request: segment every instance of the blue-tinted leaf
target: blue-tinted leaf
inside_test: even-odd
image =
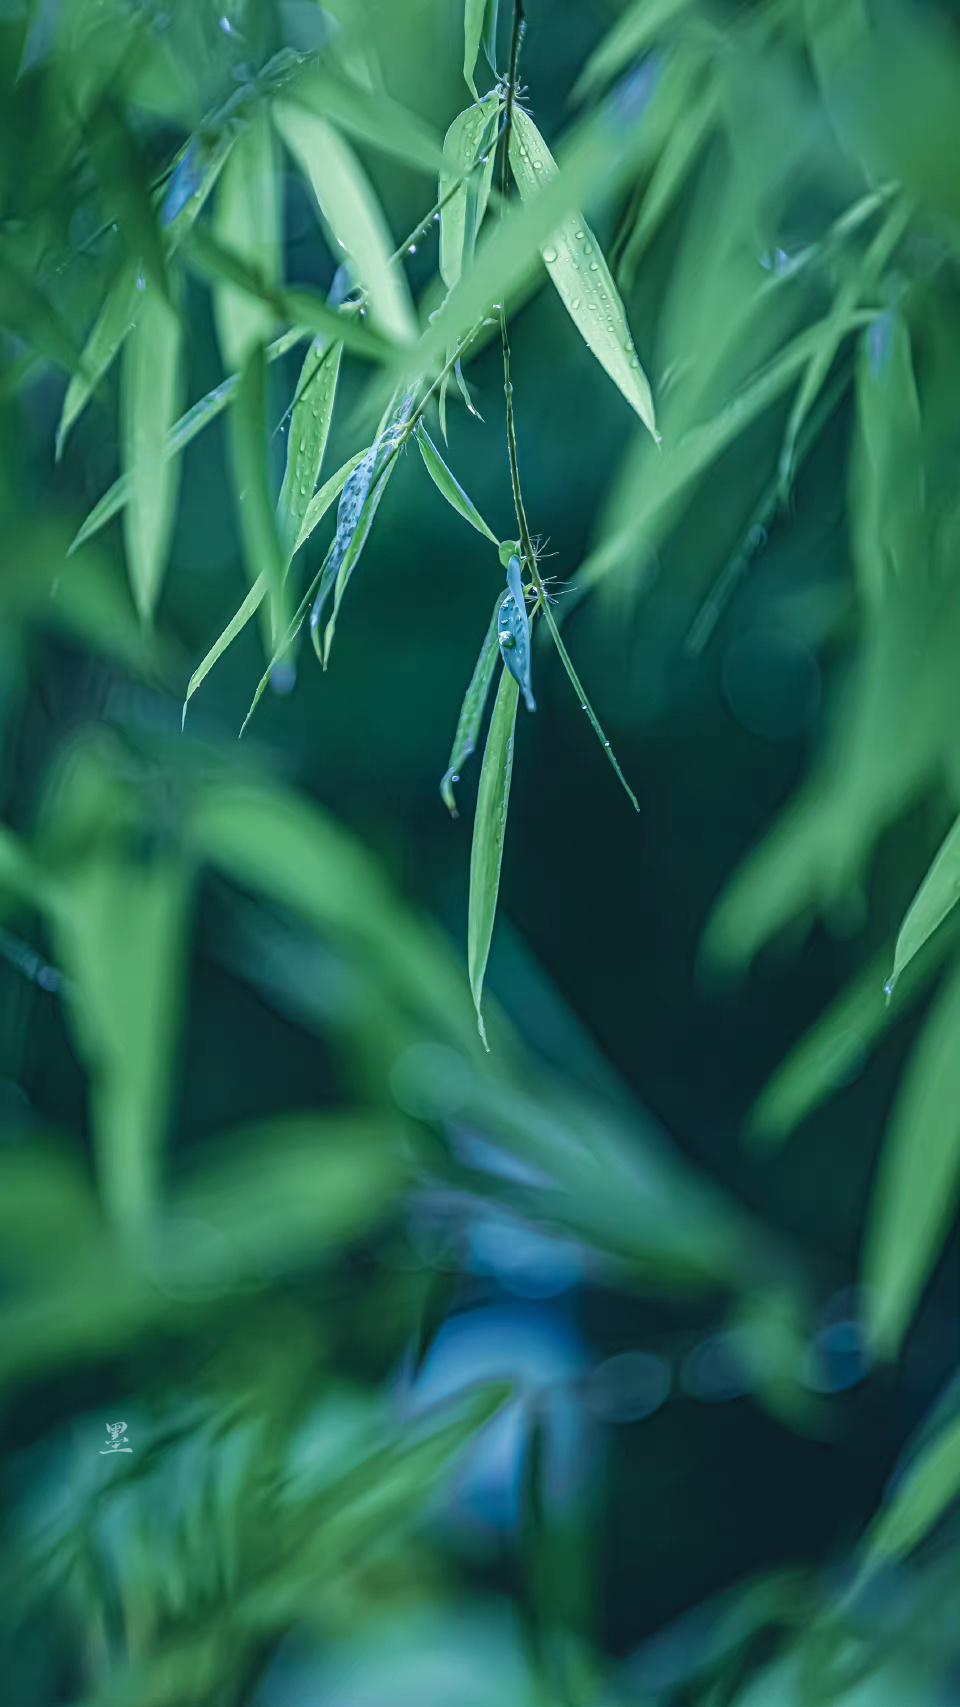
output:
[[[523,694],[527,709],[532,712],[536,710],[531,681],[531,641],[530,626],[523,587],[519,556],[513,555],[509,561],[507,572],[508,590],[501,603],[497,639],[504,665],[517,682]]]
[[[506,669],[502,671],[485,747],[479,787],[471,851],[468,927],[468,972],[481,1037],[486,1047],[487,1041],[481,1006],[484,980],[495,921],[513,766],[515,727],[519,690],[516,680]]]
[[[499,619],[502,596],[498,596],[474,669],[463,700],[446,771],[441,781],[440,791],[445,804],[453,817],[458,816],[452,785],[459,781],[463,767],[476,749],[484,710],[498,655],[498,639]]]

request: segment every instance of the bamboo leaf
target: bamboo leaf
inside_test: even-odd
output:
[[[635,810],[639,812],[639,802],[624,775],[611,745],[587,696],[563,641],[548,601],[543,606],[544,615],[553,641],[579,702],[613,769]]]
[[[464,0],[464,52],[463,71],[465,80],[475,99],[479,96],[475,80],[476,65],[480,54],[486,18],[486,0]]]
[[[131,260],[162,295],[169,297],[169,283],[166,254],[150,191],[148,170],[138,141],[128,125],[120,108],[108,99],[99,108],[88,139],[94,166],[106,199],[108,217],[117,220]]]
[[[502,670],[483,757],[471,851],[468,927],[468,971],[481,1039],[488,1046],[481,1005],[484,980],[495,921],[513,765],[515,728],[519,689],[514,677],[506,669]]]
[[[130,498],[124,514],[124,532],[130,580],[137,609],[145,622],[151,619],[161,589],[175,517],[179,480],[179,463],[164,457],[164,445],[181,402],[181,321],[175,308],[152,286],[145,291],[138,317],[125,349],[122,390],[122,427],[125,470],[130,484]]]
[[[496,154],[494,143],[501,102],[499,92],[493,91],[479,102],[460,113],[451,123],[444,140],[444,156],[448,164],[439,177],[438,198],[440,204],[440,272],[445,283],[451,289],[460,278],[464,263],[472,259],[476,236],[488,205]],[[490,157],[480,171],[476,167],[485,149]]]
[[[327,66],[313,64],[290,85],[285,95],[287,101],[331,122],[339,129],[416,169],[432,174],[439,166],[443,152],[440,142],[430,126],[400,103],[390,99],[382,88],[373,93],[356,81],[340,77]]]
[[[852,549],[864,600],[877,607],[895,584],[910,575],[919,582],[926,568],[924,451],[922,422],[911,356],[910,335],[901,316],[886,312],[861,336],[857,367],[857,429],[852,457],[849,491]]]
[[[171,428],[165,441],[162,454],[164,458],[174,457],[187,447],[211,421],[218,417],[234,399],[239,383],[239,374],[233,374],[192,405]],[[94,507],[79,529],[69,548],[68,555],[72,554],[104,527],[129,502],[130,484],[127,474],[121,474]],[[286,353],[308,334],[294,328],[274,341],[266,350],[266,359],[271,362]]]
[[[960,1495],[960,1419],[955,1416],[923,1445],[892,1485],[864,1540],[862,1565],[852,1592],[856,1591],[878,1569],[908,1555],[924,1538]]]
[[[417,322],[403,272],[392,264],[393,245],[380,204],[366,174],[351,147],[326,120],[287,102],[280,102],[275,109],[276,122],[285,143],[311,183],[335,253],[342,246],[366,295],[373,321],[386,336],[398,342],[409,342],[417,336]]]
[[[502,596],[498,596],[474,669],[463,700],[446,771],[441,781],[440,792],[450,814],[456,819],[458,814],[452,785],[459,781],[464,766],[476,749],[483,715],[498,656],[498,638],[499,618]]]
[[[657,437],[653,402],[649,384],[637,357],[622,301],[599,245],[579,212],[569,213],[541,249],[542,258],[564,305],[591,351],[652,434]],[[510,145],[510,165],[523,201],[535,199],[558,173],[558,166],[532,119],[519,107],[514,108]]]
[[[185,723],[188,704],[210,671],[257,611],[268,591],[266,575],[261,572],[243,600],[241,605],[190,677],[182,710],[182,723]],[[361,452],[342,466],[320,489],[311,501],[296,548],[300,546],[318,524],[342,489],[349,475],[360,460]]]
[[[40,287],[17,265],[8,253],[0,256],[0,325],[5,325],[40,355],[79,378],[84,372],[83,357],[71,331]]]
[[[133,325],[141,304],[141,295],[137,289],[137,266],[127,260],[117,275],[83,349],[80,371],[74,374],[68,386],[56,435],[55,454],[57,461],[61,457],[68,433],[86,406],[94,390],[112,363]]]
[[[960,1054],[956,1042],[960,1031],[960,968],[955,968],[938,995],[906,1069],[886,1135],[866,1231],[861,1265],[871,1341],[882,1355],[895,1356],[953,1217],[960,1188]]]
[[[886,993],[891,994],[904,969],[952,911],[960,897],[960,818],[958,818],[945,838],[908,910],[900,929],[894,951],[894,962]]]
[[[417,425],[415,437],[424,463],[435,485],[445,499],[467,522],[496,546],[500,543],[447,465],[421,422]]]
[[[268,285],[277,285],[281,271],[281,212],[278,200],[278,173],[273,133],[267,110],[257,112],[238,139],[223,170],[217,188],[213,229],[218,240],[244,259]],[[273,331],[275,317],[268,305],[224,280],[213,287],[214,316],[221,353],[228,371],[241,371],[253,345],[267,341]]]
[[[331,426],[343,349],[342,343],[331,344],[317,338],[308,350],[299,376],[289,425],[285,469],[277,508],[278,525],[287,561],[293,556],[308,507],[316,486]]]
[[[256,344],[250,352],[243,370],[231,421],[231,438],[240,530],[243,541],[249,578],[254,586],[263,574],[271,604],[271,629],[274,640],[286,627],[283,587],[286,563],[277,524],[270,486],[267,453],[266,384],[267,369],[263,347]]]
[[[498,633],[498,645],[504,665],[515,679],[523,694],[527,709],[532,713],[536,710],[531,681],[531,634],[521,573],[520,558],[514,554],[508,560],[507,575],[508,590],[500,606]]]
[[[634,0],[616,21],[587,61],[574,90],[575,99],[595,92],[615,77],[652,45],[659,35],[691,4],[691,0]]]
[[[351,523],[353,508],[351,503],[344,512],[342,521],[338,511],[337,533],[325,584],[321,583],[311,614],[311,633],[316,647],[320,617],[324,608],[326,591],[333,589],[333,608],[323,633],[321,656],[324,669],[329,661],[341,602],[364,547],[386,487],[397,463],[396,451],[388,453],[384,461],[375,463],[375,471],[361,498],[357,520]],[[356,477],[360,477],[365,465],[361,463],[357,466]],[[341,510],[347,495],[345,487]]]

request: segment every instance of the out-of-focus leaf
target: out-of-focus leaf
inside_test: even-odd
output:
[[[241,376],[239,389],[231,418],[233,463],[241,535],[243,539],[249,577],[253,585],[264,575],[271,607],[271,630],[274,641],[285,629],[284,583],[286,563],[270,487],[267,452],[266,385],[266,363],[263,347],[258,344],[251,349]]]
[[[190,677],[183,705],[182,720],[184,723],[189,702],[215,664],[255,614],[268,591],[266,575],[261,571],[236,612]],[[305,541],[342,490],[349,475],[361,459],[363,453],[359,453],[339,469],[320,489],[311,501],[297,543],[296,549]]]
[[[190,884],[184,865],[162,857],[143,863],[102,854],[75,868],[61,887],[52,916],[55,944],[69,981],[69,1010],[78,1045],[88,1069],[100,1188],[109,1215],[128,1235],[143,1227],[155,1210],[171,1087],[171,1069],[179,1019]]]
[[[440,791],[445,804],[453,817],[458,816],[452,784],[459,781],[463,767],[476,749],[485,706],[497,661],[499,618],[502,595],[498,595],[486,633],[463,700],[446,771],[441,781]]]
[[[150,189],[148,169],[138,141],[127,123],[119,106],[108,100],[101,105],[89,128],[89,147],[105,200],[107,217],[117,220],[131,260],[160,294],[169,298],[169,283],[166,255]]]
[[[885,1139],[865,1236],[862,1264],[869,1334],[879,1354],[896,1355],[953,1217],[960,1192],[960,1051],[956,1048],[960,1025],[960,970],[955,969],[935,1000],[904,1074]]]
[[[312,185],[334,252],[342,246],[366,295],[373,321],[387,337],[401,343],[414,339],[418,326],[403,271],[392,263],[392,249],[387,224],[374,191],[355,153],[336,130],[324,119],[284,101],[276,107],[276,120],[282,137]]]
[[[515,679],[505,668],[501,675],[486,742],[480,780],[471,850],[468,932],[468,971],[481,1039],[488,1048],[481,1006],[483,985],[495,921],[513,765],[515,727],[519,688]]]
[[[167,458],[175,456],[188,446],[209,423],[223,412],[236,396],[240,375],[234,373],[200,399],[174,424],[166,438],[163,454]],[[78,531],[69,548],[70,555],[96,534],[129,501],[130,483],[128,476],[123,473],[96,504]],[[266,357],[269,363],[285,354],[307,335],[298,329],[293,329],[272,342],[266,349]]]
[[[869,603],[881,604],[891,580],[912,576],[919,582],[927,570],[927,544],[925,534],[925,483],[920,409],[912,363],[909,333],[900,315],[884,314],[861,336],[857,369],[857,432],[851,466],[850,505],[853,552],[863,596]]]
[[[26,275],[9,254],[0,255],[0,325],[5,325],[31,348],[75,377],[79,386],[85,369],[85,361],[70,330],[40,286]]]
[[[617,273],[626,292],[636,281],[640,261],[670,210],[685,187],[715,123],[718,102],[715,89],[709,85],[701,92],[692,94],[688,105],[669,134],[641,202],[636,222],[624,249]]]
[[[650,388],[635,349],[620,296],[598,243],[581,215],[574,210],[557,226],[541,249],[542,258],[563,302],[589,348],[651,433],[657,438],[653,401]],[[515,107],[510,140],[510,163],[522,200],[534,199],[558,172],[557,164],[532,119],[519,107]]]
[[[524,591],[519,557],[514,554],[509,558],[507,570],[507,592],[500,605],[498,629],[498,645],[504,665],[517,682],[523,694],[526,707],[531,713],[536,710],[532,689],[532,669],[530,624]]]
[[[480,52],[486,18],[487,0],[464,0],[464,52],[463,71],[465,80],[475,99],[479,96],[474,76]]]
[[[960,1418],[954,1417],[911,1455],[910,1460],[889,1488],[884,1502],[869,1528],[862,1544],[862,1562],[852,1593],[880,1568],[904,1558],[919,1544],[960,1495]]]
[[[218,240],[243,258],[269,286],[277,284],[281,271],[281,210],[278,200],[278,176],[275,143],[268,112],[256,113],[235,144],[218,182],[213,227]],[[267,342],[273,330],[273,316],[268,306],[225,281],[214,286],[213,301],[216,328],[222,356],[229,371],[241,371],[254,344]]]
[[[691,5],[692,0],[634,0],[620,16],[588,59],[574,89],[574,98],[582,98],[595,92],[614,78],[633,60],[650,47],[660,34]]]
[[[165,444],[182,400],[180,315],[153,285],[146,288],[137,321],[125,345],[121,395],[124,462],[131,495],[124,513],[124,533],[130,578],[136,604],[143,621],[151,620],[160,592],[175,518],[179,479],[179,462],[164,455]]]
[[[489,527],[444,460],[421,422],[417,425],[415,435],[425,465],[437,488],[452,507],[473,527],[495,545],[499,544],[497,537]]]
[[[960,898],[960,819],[958,819],[944,840],[906,914],[897,937],[889,989],[891,994],[902,973],[923,945],[943,923]]]
[[[877,956],[839,995],[781,1063],[763,1089],[751,1113],[749,1132],[759,1142],[782,1142],[812,1111],[860,1072],[873,1046],[881,1039],[891,1024],[903,1014],[906,1005],[918,998],[958,936],[954,929],[937,933],[923,958],[911,960],[906,976],[898,988],[896,1005],[890,1003],[884,988],[889,969],[889,957]]]
[[[84,347],[81,362],[81,371],[73,376],[68,386],[57,431],[55,453],[60,458],[69,432],[117,354],[133,325],[144,299],[137,289],[137,265],[128,261],[123,265],[112,286]]]
[[[315,490],[331,426],[342,355],[342,344],[331,345],[317,338],[308,349],[298,380],[289,424],[285,470],[277,507],[278,525],[285,554],[289,561],[296,549],[305,515]]]
[[[436,171],[443,154],[439,139],[428,124],[380,89],[374,94],[356,81],[339,77],[326,65],[313,64],[294,80],[284,95],[288,103],[301,106],[356,138],[416,169],[432,174]]]
[[[465,263],[472,259],[476,236],[488,205],[496,154],[496,123],[500,110],[500,95],[493,91],[480,101],[459,114],[448,128],[444,143],[444,154],[449,163],[439,177],[440,225],[440,273],[450,289],[457,283]],[[483,166],[477,165],[485,148],[489,157]]]

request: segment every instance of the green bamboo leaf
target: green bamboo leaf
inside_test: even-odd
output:
[[[277,524],[270,485],[267,455],[266,362],[263,347],[256,344],[250,352],[243,370],[231,419],[232,458],[241,536],[243,540],[249,578],[254,586],[260,575],[264,576],[271,605],[271,630],[274,639],[285,630],[284,585],[286,562]]]
[[[713,128],[719,105],[719,91],[711,84],[699,96],[694,90],[667,135],[666,141],[644,193],[637,220],[624,249],[617,274],[628,292],[635,280],[641,258],[686,185]]]
[[[884,979],[890,960],[877,955],[837,997],[781,1063],[762,1091],[750,1116],[749,1135],[760,1143],[781,1143],[808,1115],[862,1070],[871,1051],[910,1002],[917,1000],[957,939],[956,929],[946,929],[933,936],[924,955],[911,960],[894,1006],[885,995]]]
[[[42,290],[7,253],[0,257],[0,325],[6,326],[38,354],[78,378],[84,372],[82,355],[73,334]]]
[[[245,259],[268,285],[277,285],[281,270],[281,211],[278,198],[279,179],[273,133],[267,110],[257,112],[237,140],[221,175],[217,189],[213,228],[217,239]],[[225,281],[213,286],[214,317],[221,354],[229,372],[241,370],[253,345],[266,342],[274,329],[274,314],[265,303]]]
[[[278,503],[278,524],[286,558],[290,559],[297,547],[301,528],[317,483],[330,431],[343,350],[342,343],[332,344],[318,338],[310,345],[299,376],[289,425],[285,470]]]
[[[324,670],[328,665],[342,599],[363,550],[380,503],[398,460],[395,450],[375,462],[372,478],[363,493],[357,519],[351,522],[352,506],[345,506],[349,484],[344,490],[326,584],[322,582],[311,613],[310,625],[315,647],[319,631],[319,620],[324,608],[326,589],[331,587],[333,595],[333,608],[323,633],[321,656]],[[352,479],[360,480],[365,466],[361,461]],[[354,501],[359,495],[359,486]]]
[[[164,445],[181,402],[181,321],[175,308],[152,286],[145,290],[135,326],[125,346],[121,394],[122,433],[125,469],[130,485],[130,498],[124,514],[124,533],[129,573],[136,606],[142,619],[149,622],[159,597],[173,529],[179,484],[179,463],[164,457]]]
[[[499,545],[497,538],[447,465],[421,422],[417,425],[415,434],[423,461],[436,487],[451,506],[473,527],[495,545]]]
[[[881,1355],[895,1356],[953,1218],[960,1189],[960,1027],[960,968],[955,967],[932,1007],[901,1082],[884,1145],[866,1231],[861,1268],[867,1303],[867,1321],[871,1341]]]
[[[114,281],[82,352],[80,372],[74,374],[68,386],[56,434],[55,455],[60,460],[68,433],[85,408],[96,387],[112,363],[133,325],[143,300],[137,289],[137,267],[135,262],[126,261]]]
[[[131,260],[162,295],[169,296],[169,281],[166,254],[150,188],[149,173],[138,141],[117,105],[109,99],[101,104],[89,132],[88,141],[94,165],[106,202],[107,217],[117,221]]]
[[[372,91],[335,73],[329,66],[313,64],[289,86],[285,93],[285,99],[334,124],[337,128],[418,170],[432,174],[438,169],[443,153],[439,140],[429,125],[401,104],[390,99],[382,88]]]
[[[267,593],[268,587],[266,576],[261,572],[243,600],[241,605],[190,677],[182,710],[182,725],[185,721],[189,702],[213,667],[255,614]],[[363,453],[358,453],[340,468],[319,490],[311,501],[297,543],[296,550],[305,541],[341,492],[348,477],[361,459]],[[282,655],[282,650],[276,657],[277,663]]]
[[[172,427],[165,441],[162,454],[164,458],[174,457],[187,447],[211,421],[218,417],[234,399],[239,383],[239,374],[233,374],[192,405]],[[67,555],[71,555],[103,528],[129,501],[130,483],[127,474],[121,474],[89,513],[70,545]],[[265,351],[269,363],[285,354],[308,335],[299,329],[293,329],[272,342]]]
[[[907,1556],[924,1538],[960,1495],[960,1418],[954,1417],[924,1444],[894,1481],[864,1539],[862,1563],[851,1593],[855,1593],[879,1569]]]
[[[509,558],[507,570],[507,592],[501,603],[497,639],[503,663],[520,687],[528,711],[535,712],[536,706],[532,691],[531,673],[532,669],[530,624],[522,581],[520,558],[515,554]]]
[[[493,91],[480,101],[459,114],[450,125],[444,140],[444,153],[447,164],[439,179],[438,198],[440,205],[440,272],[445,283],[452,288],[460,278],[464,263],[472,259],[476,237],[488,205],[496,154],[494,143],[501,104],[499,92]],[[478,163],[486,151],[487,163],[478,170]]]
[[[541,249],[542,258],[564,305],[591,351],[652,434],[657,439],[653,401],[648,382],[635,351],[622,301],[599,245],[580,213],[569,213]],[[532,119],[519,107],[514,108],[510,145],[510,165],[523,201],[535,199],[558,173],[558,166]]]
[[[520,690],[514,677],[506,669],[502,671],[483,756],[471,851],[468,923],[468,971],[480,1035],[485,1047],[489,1048],[481,1008],[483,985],[495,921],[513,765],[516,714]]]
[[[877,607],[895,584],[909,575],[919,583],[926,568],[924,447],[920,408],[913,368],[909,333],[901,316],[885,312],[861,337],[856,370],[857,429],[852,453],[849,492],[853,557],[865,601]]]
[[[634,0],[616,21],[589,58],[574,88],[574,99],[595,93],[639,57],[680,14],[691,5],[692,0]]]
[[[551,637],[580,704],[616,775],[635,810],[639,812],[639,802],[624,775],[610,743],[588,698],[563,641],[548,601],[542,607]]]
[[[960,818],[958,818],[946,836],[906,914],[897,938],[892,971],[887,985],[887,995],[891,994],[904,969],[952,911],[960,897]]]
[[[288,102],[279,102],[275,110],[276,122],[284,141],[312,185],[334,252],[342,246],[366,295],[373,321],[386,336],[400,343],[409,342],[417,336],[416,318],[403,271],[392,264],[393,245],[380,204],[365,172],[351,147],[327,121]]]
[[[502,596],[498,596],[474,669],[463,700],[446,770],[440,784],[441,795],[448,810],[455,819],[458,815],[453,786],[457,782],[466,763],[475,751],[484,711],[498,656],[498,640],[499,618]]]
[[[475,99],[479,96],[475,80],[476,65],[480,54],[486,20],[487,0],[464,0],[464,50],[463,71],[465,80]]]

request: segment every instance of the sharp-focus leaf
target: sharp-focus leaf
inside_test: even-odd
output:
[[[373,321],[386,336],[398,342],[408,342],[416,337],[417,323],[403,271],[392,262],[393,245],[376,194],[353,150],[327,121],[285,101],[276,107],[276,119],[281,135],[311,183],[334,250],[342,247],[365,294]]]
[[[441,781],[440,791],[445,804],[453,817],[458,816],[452,784],[459,781],[463,767],[476,749],[485,706],[497,661],[499,618],[502,595],[498,595],[486,633],[463,700],[446,771]]]
[[[652,395],[633,343],[620,296],[599,245],[580,213],[569,213],[541,249],[543,260],[562,301],[589,348],[655,438],[656,428]],[[536,198],[559,170],[533,120],[519,107],[515,107],[510,142],[510,164],[523,201]]]
[[[160,593],[174,523],[179,482],[179,463],[165,456],[165,444],[181,403],[181,322],[178,312],[152,285],[145,290],[135,326],[125,345],[122,381],[122,424],[124,461],[130,496],[124,515],[124,533],[131,584],[138,611],[145,622],[151,619]]]
[[[903,971],[924,944],[942,924],[960,899],[960,817],[945,838],[905,916],[897,938],[888,993],[892,993]]]
[[[635,794],[626,780],[612,747],[588,698],[564,643],[548,601],[543,607],[544,614],[551,637],[579,702],[616,775],[635,810],[639,812],[639,803]]]
[[[281,210],[278,199],[278,176],[275,144],[268,112],[259,111],[240,135],[221,174],[217,188],[213,227],[218,240],[244,259],[268,285],[276,285],[281,275]],[[214,286],[213,305],[220,350],[228,371],[241,371],[253,345],[267,342],[273,330],[274,316],[268,306],[225,281]]]
[[[53,911],[54,942],[68,979],[70,1015],[88,1072],[100,1186],[109,1214],[129,1234],[142,1227],[155,1207],[172,1080],[172,1060],[179,1021],[189,895],[189,876],[182,863],[159,859],[140,865],[103,855],[75,868]]]
[[[196,402],[171,428],[164,445],[163,456],[169,458],[177,455],[188,446],[209,423],[220,415],[236,397],[240,375],[234,373]],[[69,548],[69,554],[73,554],[103,527],[129,502],[130,484],[128,476],[123,473],[96,504],[78,531]],[[273,341],[265,351],[269,363],[285,354],[308,335],[297,328]]]
[[[517,682],[523,694],[526,707],[531,713],[536,710],[531,677],[532,665],[530,624],[522,581],[520,558],[514,554],[509,559],[507,571],[507,592],[500,605],[498,632],[498,645],[504,665]]]
[[[182,719],[184,723],[189,702],[213,667],[254,615],[267,594],[268,588],[266,576],[261,572],[243,600],[239,608],[191,676],[184,700]],[[320,489],[311,501],[297,543],[297,549],[305,541],[342,490],[347,479],[363,456],[359,453],[339,469]]]
[[[468,971],[481,1039],[488,1046],[481,1005],[484,980],[495,921],[513,765],[516,715],[520,690],[514,677],[506,669],[502,671],[483,756],[471,851],[468,927]]]
[[[358,485],[346,506],[350,483],[345,486],[337,521],[337,529],[325,578],[321,583],[311,612],[310,625],[315,644],[328,589],[333,594],[333,607],[323,632],[321,655],[325,669],[329,660],[342,598],[361,554],[378,508],[397,461],[396,453],[388,453],[381,458],[379,454],[371,467],[369,482],[364,479],[364,462],[359,463],[351,480],[357,479]]]
[[[270,486],[267,451],[266,384],[267,369],[263,347],[256,344],[250,352],[242,374],[231,420],[234,476],[237,495],[239,520],[250,580],[255,586],[261,574],[265,579],[271,605],[271,629],[274,640],[285,630],[284,585],[286,559],[278,528]]]
[[[896,1477],[864,1539],[862,1563],[854,1588],[858,1589],[876,1570],[906,1557],[924,1538],[960,1495],[960,1418],[954,1417],[912,1455],[905,1469]]]
[[[911,356],[910,336],[901,317],[887,312],[861,335],[857,369],[857,433],[851,462],[850,507],[853,554],[864,599],[874,606],[881,604],[892,583],[910,576],[921,583],[927,568],[927,542],[925,536],[925,488],[921,416]]]
[[[458,282],[464,265],[472,260],[477,233],[488,206],[496,153],[496,125],[500,110],[500,96],[496,90],[454,118],[447,132],[444,143],[445,158],[449,163],[440,175],[438,191],[440,205],[440,273],[450,289]],[[488,157],[483,165],[478,164],[485,150]]]
[[[420,422],[416,429],[416,437],[423,461],[438,490],[448,502],[467,522],[496,546],[499,542],[444,460],[423,426]]]
[[[342,344],[317,339],[310,345],[299,376],[289,424],[285,469],[277,509],[278,526],[286,558],[290,559],[297,547],[301,529],[317,483],[330,431],[343,350]]]
[[[955,1213],[960,1191],[960,1028],[960,969],[955,969],[938,995],[905,1071],[885,1139],[865,1237],[862,1271],[871,1341],[882,1355],[895,1356]]]

